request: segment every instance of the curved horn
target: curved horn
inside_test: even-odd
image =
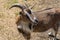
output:
[[[15,4],[13,5],[8,9],[14,8],[12,7],[17,7],[22,9],[22,10],[26,8],[24,5],[19,4]]]
[[[54,8],[46,8],[46,9],[35,11],[33,11],[33,13],[42,12],[53,9]]]
[[[29,9],[33,9],[33,7],[38,3],[33,2],[35,3],[33,5],[29,7]]]
[[[31,9],[36,5],[34,4],[33,6],[29,7]]]
[[[25,6],[28,8],[30,6],[28,6],[26,1],[24,1]]]

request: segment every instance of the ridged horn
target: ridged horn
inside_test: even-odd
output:
[[[36,4],[35,2],[33,5],[28,8],[32,9],[33,9],[33,8]]]
[[[23,5],[19,4],[14,4],[8,9],[14,8],[12,7],[17,7],[23,10],[23,9],[27,8]]]

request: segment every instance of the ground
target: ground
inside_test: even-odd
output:
[[[16,22],[15,24],[16,20],[16,18],[15,20],[16,16],[18,16],[18,14],[20,10],[19,8],[15,8],[9,9],[9,8],[12,4],[17,3],[24,4],[24,0],[0,0],[0,40],[25,40],[23,36],[19,31],[18,33]],[[36,4],[32,10],[34,11],[38,10],[42,10],[46,8],[53,7],[51,8],[56,7],[60,7],[60,0],[27,0],[27,5],[32,6],[35,2]],[[49,38],[48,39],[48,34],[50,31],[54,32],[52,28],[50,29],[45,32],[32,32],[31,35],[31,39],[29,40],[48,40]],[[59,30],[57,37],[60,38],[60,32]]]

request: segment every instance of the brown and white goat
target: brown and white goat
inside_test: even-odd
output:
[[[40,30],[38,31],[43,32],[47,30],[52,27],[54,29],[55,33],[55,39],[58,31],[60,19],[59,20],[60,16],[60,9],[59,8],[55,8],[49,9],[45,11],[40,12],[42,11],[38,12],[34,12],[34,15],[32,11],[31,13],[31,9],[26,7],[23,5],[18,5],[16,4],[14,5],[10,8],[14,7],[18,7],[22,9],[21,13],[20,11],[20,16],[18,17],[18,21],[16,23],[18,27],[19,30],[22,31],[24,32],[22,33],[29,34],[30,36],[31,30],[30,31],[29,27],[31,24],[39,23],[37,25],[33,25],[34,29],[34,31],[36,31]],[[35,17],[35,15],[36,15],[36,16]],[[38,19],[38,20],[37,21],[37,19]],[[37,29],[38,29],[38,30],[37,30]]]
[[[14,7],[17,7],[21,9],[21,12],[19,13],[19,16],[15,18],[17,19],[16,23],[18,27],[18,30],[25,35],[27,34],[27,36],[30,35],[31,32],[31,26],[33,28],[33,26],[34,24],[37,24],[38,22],[37,18],[35,17],[35,15],[32,13],[31,9],[33,6],[29,8],[25,6],[20,4],[15,4],[10,7],[10,9]],[[30,38],[28,37],[27,40]],[[32,24],[33,24],[33,25]]]

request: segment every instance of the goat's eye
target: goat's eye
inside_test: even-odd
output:
[[[30,14],[31,14],[31,10],[26,11]]]
[[[22,15],[22,12],[18,13],[21,15]]]

